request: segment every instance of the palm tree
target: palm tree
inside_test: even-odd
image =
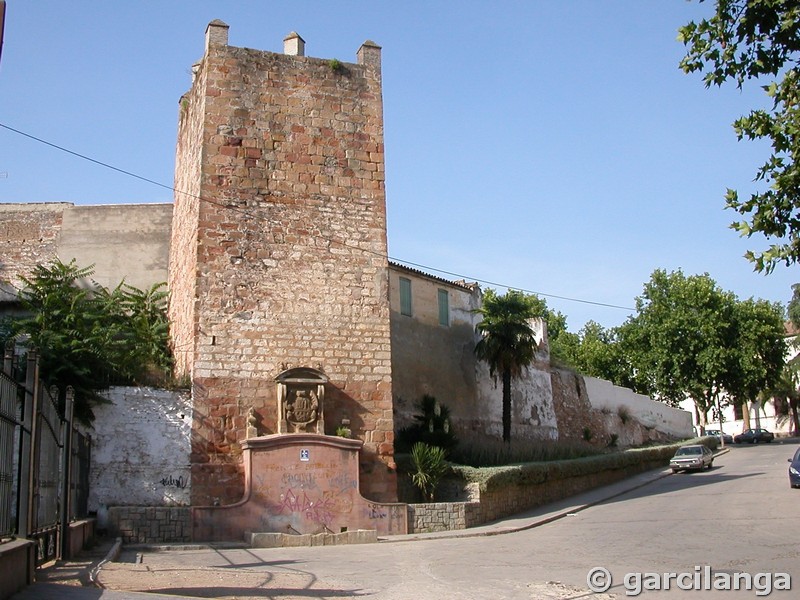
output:
[[[476,310],[483,318],[476,326],[476,331],[482,335],[475,348],[477,358],[488,363],[491,376],[496,380],[498,372],[502,379],[502,409],[503,441],[510,442],[511,430],[511,379],[521,374],[523,368],[528,366],[533,360],[537,344],[529,320],[537,315],[529,299],[521,292],[510,290],[503,296],[499,296],[491,289],[484,295],[483,306]]]

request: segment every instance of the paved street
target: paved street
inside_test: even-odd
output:
[[[128,589],[206,598],[322,598],[369,597],[390,600],[429,598],[477,599],[492,598],[525,599],[612,598],[587,591],[586,576],[591,567],[605,567],[615,580],[608,594],[626,598],[623,575],[634,572],[693,572],[708,565],[715,572],[788,573],[797,578],[794,592],[774,591],[771,597],[798,598],[800,587],[800,525],[796,517],[800,491],[789,489],[786,461],[795,446],[776,444],[736,447],[716,459],[713,471],[687,474],[650,473],[649,484],[583,510],[552,511],[552,515],[570,514],[537,527],[509,534],[393,541],[358,546],[276,549],[189,549],[158,552],[125,549],[120,560],[101,569],[99,579],[109,590]],[[754,592],[687,592],[675,589],[657,593],[656,597],[690,597],[753,598]],[[513,528],[536,522],[533,514],[498,525]],[[86,598],[123,600],[106,592]],[[20,594],[14,600],[37,598]]]

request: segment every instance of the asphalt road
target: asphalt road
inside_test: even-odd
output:
[[[398,542],[354,546],[266,549],[190,550],[122,555],[123,562],[103,571],[103,582],[113,590],[116,575],[130,579],[132,569],[137,574],[138,590],[211,598],[337,598],[364,597],[392,600],[429,598],[460,599],[504,598],[509,599],[625,598],[645,584],[645,579],[625,578],[628,573],[687,573],[702,586],[733,573],[789,573],[794,591],[774,590],[770,598],[800,598],[800,520],[797,515],[800,491],[789,488],[787,470],[795,445],[775,444],[735,447],[716,459],[712,471],[667,476],[641,488],[556,521],[525,531],[497,536]],[[752,598],[768,584],[762,576],[748,592],[679,590],[675,579],[670,582],[671,591],[644,591],[642,597],[685,597]],[[607,594],[592,594],[587,587],[587,575],[592,567],[606,568],[614,580]]]

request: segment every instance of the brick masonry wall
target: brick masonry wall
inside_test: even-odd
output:
[[[179,100],[179,123],[176,156],[173,213],[173,222],[171,233],[169,267],[169,283],[170,297],[169,310],[171,343],[176,362],[176,375],[181,376],[192,376],[197,329],[197,320],[195,312],[197,260],[197,224],[200,205],[201,160],[205,105],[205,98],[202,92],[205,88],[205,71],[198,73],[192,89]]]
[[[184,98],[176,178],[191,187],[199,177],[199,200],[176,194],[172,265],[180,264],[183,256],[196,255],[198,263],[172,272],[174,344],[194,354],[180,363],[192,373],[195,414],[192,451],[192,504],[228,504],[240,500],[243,482],[240,443],[244,439],[248,409],[255,408],[259,435],[276,433],[277,405],[274,378],[289,367],[307,366],[323,370],[330,379],[325,402],[326,433],[333,433],[343,418],[348,418],[355,437],[363,440],[361,490],[365,498],[391,502],[396,496],[393,456],[393,429],[381,85],[378,47],[363,47],[361,64],[343,63],[336,69],[326,60],[229,47],[213,34],[191,90]]]
[[[29,277],[37,265],[46,263],[56,258],[64,211],[73,205],[67,203],[48,203],[44,204],[12,204],[0,206],[0,282],[7,282],[19,287],[19,276]]]
[[[146,507],[129,506],[110,508],[108,514],[109,522],[108,533],[113,537],[121,537],[124,543],[166,543],[191,542],[191,509],[187,507]]]

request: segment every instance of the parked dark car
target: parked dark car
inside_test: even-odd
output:
[[[725,444],[733,444],[733,436],[729,434],[722,433],[718,430],[710,429],[706,429],[705,434],[706,436],[710,436],[715,437],[719,440],[723,440]]]
[[[687,445],[678,449],[673,457],[670,461],[670,467],[674,474],[681,470],[701,470],[706,467],[712,468],[714,456],[710,449],[703,445]]]
[[[742,433],[734,436],[734,442],[738,444],[741,443],[748,443],[771,442],[774,438],[774,434],[768,430],[762,429],[748,429]]]
[[[789,460],[790,464],[789,469],[789,480],[791,488],[800,488],[800,446],[795,453],[793,458]]]

